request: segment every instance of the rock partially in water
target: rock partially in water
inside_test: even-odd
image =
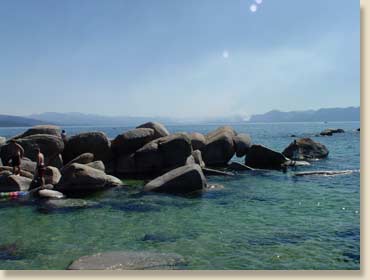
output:
[[[8,173],[3,172],[0,176],[0,192],[7,192],[24,191],[28,191],[30,187],[32,180],[28,178],[21,176],[13,175],[9,175],[8,171],[4,171]]]
[[[122,251],[120,252],[113,252],[99,253],[94,255],[81,257],[73,262],[68,268],[70,270],[152,270],[175,269],[179,266],[185,265],[185,259],[180,255],[172,253],[160,253],[141,251],[143,252]]]
[[[245,165],[249,166],[253,168],[266,169],[281,169],[282,165],[289,160],[283,154],[268,148],[262,145],[253,145],[249,150],[245,158]]]
[[[46,189],[42,189],[38,191],[38,195],[43,198],[58,199],[60,199],[64,197],[63,193],[54,190]]]
[[[320,133],[321,136],[331,136],[336,133],[342,133],[346,132],[342,129],[338,129],[328,128],[330,129],[326,129],[321,132]]]
[[[151,181],[144,187],[144,191],[149,191],[169,193],[187,193],[196,191],[204,189],[206,186],[206,180],[203,174],[202,170],[199,165],[195,164],[187,165],[175,169]]]
[[[252,140],[250,136],[247,134],[243,134],[241,133],[236,136],[233,137],[233,139],[235,147],[236,156],[238,157],[242,157],[246,155],[252,144]]]
[[[326,146],[318,142],[316,142],[309,138],[300,138],[300,139],[293,141],[288,147],[284,149],[283,154],[285,156],[293,160],[306,160],[319,159],[327,157],[329,153],[329,151],[326,147]]]

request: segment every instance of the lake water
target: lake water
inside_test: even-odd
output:
[[[254,269],[348,269],[355,270],[360,268],[360,176],[358,172],[337,176],[316,176],[294,177],[294,172],[312,170],[360,170],[360,133],[355,131],[361,125],[357,122],[345,123],[328,123],[246,124],[232,126],[239,132],[250,133],[253,141],[281,151],[293,140],[290,135],[307,136],[326,145],[330,152],[328,159],[313,162],[311,166],[298,168],[287,172],[271,171],[240,172],[235,177],[209,177],[208,181],[224,185],[224,189],[205,193],[198,197],[183,197],[157,194],[141,195],[142,182],[136,182],[128,189],[113,189],[86,199],[98,203],[96,207],[72,211],[46,212],[32,204],[19,204],[14,201],[0,201],[0,269],[65,269],[72,261],[81,256],[105,251],[136,250],[147,250],[159,252],[178,253],[186,259],[187,265],[182,269]],[[111,138],[129,128],[109,127],[66,127],[69,135],[84,131],[104,131]],[[170,132],[195,131],[206,133],[217,126],[193,125],[189,126],[168,126]],[[329,127],[342,128],[347,132],[329,137],[314,137],[322,130]],[[0,136],[9,137],[25,130],[25,128],[0,128]]]

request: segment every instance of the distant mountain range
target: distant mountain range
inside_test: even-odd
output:
[[[249,122],[322,122],[326,121],[330,122],[337,121],[360,121],[360,107],[348,107],[346,108],[328,108],[316,110],[298,111],[283,112],[276,110],[271,111],[264,114],[254,115],[250,116]]]
[[[228,124],[243,123],[247,122],[247,118],[237,115],[228,117],[210,118],[189,118],[185,119],[162,117],[138,117],[120,116],[114,117],[91,114],[75,113],[63,113],[45,112],[47,113],[35,114],[28,116],[20,116],[0,115],[0,127],[25,127],[43,124],[53,124],[63,126],[136,126],[145,122],[152,121],[156,121],[161,122],[167,125],[196,124]],[[306,122],[329,121],[360,121],[360,107],[349,107],[347,108],[331,108],[315,110],[283,112],[275,110],[263,114],[250,116],[249,122]]]
[[[27,117],[23,117],[7,115],[0,115],[0,127],[27,127],[49,123],[51,122],[45,122],[40,120]]]

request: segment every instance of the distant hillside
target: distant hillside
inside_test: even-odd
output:
[[[92,114],[76,113],[78,112],[69,113],[65,113],[45,112],[47,113],[34,114],[29,117],[47,122],[52,122],[60,125],[69,126],[106,126],[110,125],[117,126],[136,126],[146,122],[155,120],[167,124],[171,124],[175,122],[172,119],[160,117],[155,118],[145,117],[114,116],[104,116]]]
[[[46,122],[40,120],[24,117],[13,116],[7,115],[0,115],[0,127],[25,127],[37,125],[46,124]]]
[[[347,108],[328,108],[316,110],[300,111],[283,112],[276,110],[271,111],[264,114],[254,115],[251,116],[249,122],[310,122],[333,121],[360,121],[360,107],[349,107]]]

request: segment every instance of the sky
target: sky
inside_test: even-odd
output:
[[[23,115],[45,112],[78,112],[114,116],[156,116],[185,118],[230,116],[237,115],[247,116],[276,109],[283,111],[355,106],[360,106],[360,1],[336,0],[157,0],[65,0],[61,1],[39,0],[0,0],[0,114]]]

